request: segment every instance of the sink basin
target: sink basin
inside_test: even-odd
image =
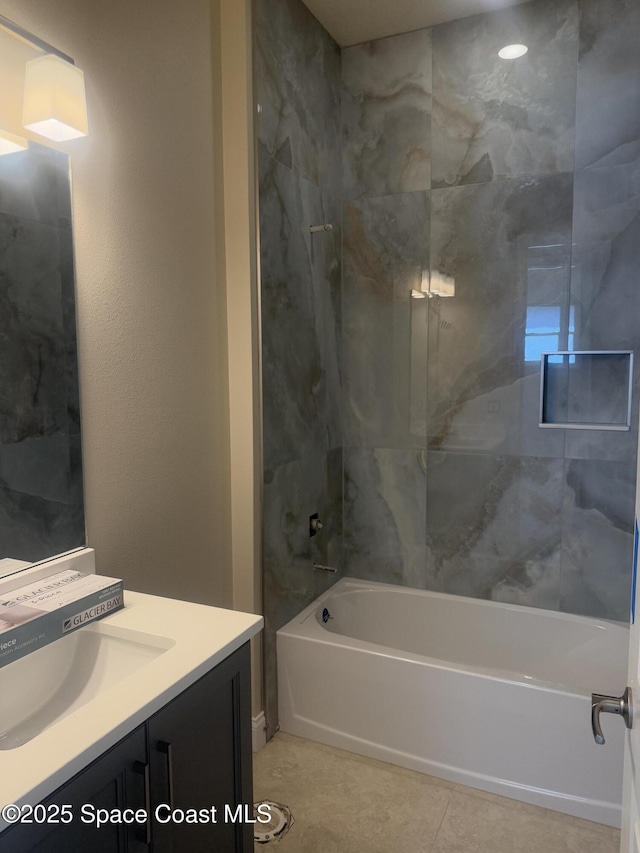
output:
[[[25,744],[45,730],[160,656],[174,645],[174,641],[168,638],[100,623],[83,628],[36,651],[0,669],[0,750],[10,750]]]

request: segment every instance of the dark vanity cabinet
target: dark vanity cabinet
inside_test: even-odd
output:
[[[34,810],[33,820],[46,818],[61,821],[73,814],[72,822],[17,824],[0,835],[0,853],[138,853],[145,850],[155,853],[249,853],[253,850],[252,778],[249,644],[244,645],[59,789]],[[149,818],[128,824],[109,821],[97,830],[94,817],[100,808],[130,817],[139,809],[138,818]]]
[[[253,825],[243,822],[234,822],[233,818],[247,807],[248,817],[252,818],[252,775],[249,647],[246,646],[154,715],[148,722],[150,782],[153,800],[167,806],[153,823],[153,853],[205,853],[233,851],[253,852]],[[179,817],[188,810],[201,812],[204,820],[215,817],[217,822],[193,824],[174,820],[163,824],[170,809],[176,809]]]
[[[44,801],[32,815],[25,814],[24,818],[35,822],[17,825],[0,835],[0,852],[5,853],[25,853],[32,850],[41,853],[60,853],[64,851],[100,853],[111,853],[115,851],[129,851],[135,853],[149,849],[137,842],[132,828],[123,825],[107,824],[97,830],[94,825],[83,823],[81,819],[83,807],[89,806],[98,809],[144,808],[144,774],[146,751],[146,727],[141,726]],[[73,818],[71,822],[66,823],[70,814]],[[45,817],[46,823],[36,823]]]

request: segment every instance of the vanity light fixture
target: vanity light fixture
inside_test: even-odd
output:
[[[423,269],[421,275],[420,288],[419,290],[413,289],[411,291],[411,297],[415,299],[423,299],[429,297],[429,289],[430,273],[428,269]]]
[[[20,152],[28,149],[28,141],[22,137],[4,130],[0,130],[0,156]]]
[[[23,111],[23,125],[26,129],[57,142],[61,142],[88,135],[88,125],[83,71],[72,64],[53,54],[47,54],[26,63]]]
[[[516,59],[525,55],[528,51],[528,47],[523,44],[511,44],[504,47],[498,52],[498,56],[502,59]]]
[[[448,298],[455,297],[455,278],[445,273],[436,270],[432,275],[430,280],[429,295],[431,297],[438,296],[442,298]]]
[[[438,271],[423,270],[421,279],[420,290],[411,289],[411,297],[415,299],[431,298],[436,297],[450,298],[455,296],[455,278],[445,273]]]

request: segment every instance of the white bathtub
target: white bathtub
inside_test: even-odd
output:
[[[620,826],[624,726],[619,718],[607,715],[602,717],[606,745],[596,746],[590,728],[590,692],[622,694],[626,683],[628,631],[625,625],[558,613],[344,578],[277,633],[278,681],[281,730],[455,782],[614,826]],[[331,618],[324,624],[322,616],[325,607]]]

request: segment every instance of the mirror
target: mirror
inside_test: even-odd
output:
[[[0,156],[0,577],[18,569],[85,544],[76,330],[69,156],[31,141],[27,151]]]

